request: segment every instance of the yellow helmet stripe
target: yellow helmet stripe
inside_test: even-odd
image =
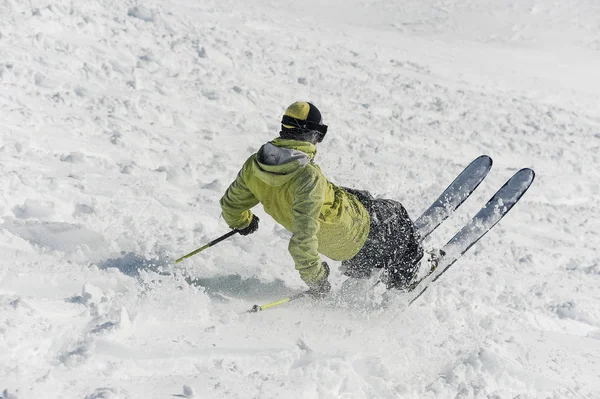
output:
[[[295,102],[287,108],[284,115],[292,117],[299,120],[305,121],[307,118],[310,111],[310,105],[306,102]],[[294,128],[294,126],[287,125],[283,125],[284,127],[289,128]]]

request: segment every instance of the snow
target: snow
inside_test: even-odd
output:
[[[374,398],[600,398],[600,220],[597,216],[600,199],[600,4],[596,0],[516,1],[316,1],[298,3],[173,0],[53,2],[3,0],[0,4],[0,375],[0,398]],[[252,237],[235,236],[175,266],[173,260],[228,232],[217,202],[245,159],[275,135],[285,106],[302,98],[318,104],[330,129],[316,160],[332,181],[402,201],[415,219],[462,169],[480,153],[492,156],[495,166],[473,196],[427,241],[430,246],[442,245],[518,168],[532,167],[537,179],[516,207],[413,305],[372,310],[299,300],[256,314],[243,313],[254,305],[272,302],[304,288],[287,252],[288,233],[257,208],[261,228]],[[334,291],[342,285],[338,262],[330,261]]]

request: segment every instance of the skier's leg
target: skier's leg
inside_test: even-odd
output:
[[[387,268],[386,271],[385,281],[387,288],[406,289],[410,286],[415,279],[419,270],[419,265],[423,255],[423,250],[421,245],[417,242],[413,240],[408,240],[404,251],[402,254],[398,253],[394,263]]]
[[[396,201],[387,199],[374,199],[370,192],[343,188],[358,198],[370,214],[370,232],[365,243],[357,255],[349,260],[342,261],[343,275],[354,278],[369,278],[373,268],[386,268],[386,284],[390,287],[401,288],[408,285],[416,273],[418,263],[423,255],[420,239],[412,221],[402,204]]]
[[[368,200],[363,197],[361,201],[367,209],[370,215],[370,232],[365,243],[357,255],[349,260],[342,262],[342,267],[344,274],[350,277],[361,278],[366,278],[370,276],[373,268],[385,268],[396,263],[397,253],[404,253],[405,241],[400,227],[406,223],[406,219],[400,215],[397,207],[402,205],[394,201],[381,199],[374,199]]]
[[[395,288],[402,289],[408,287],[418,271],[418,264],[423,255],[423,249],[421,245],[420,238],[407,212],[400,202],[392,200],[385,199],[381,200],[377,200],[377,205],[378,211],[376,215],[381,225],[380,230],[384,230],[383,238],[379,244],[379,251],[380,255],[383,259],[385,271],[385,281],[388,288]]]
[[[371,276],[372,268],[365,262],[360,261],[356,256],[351,259],[342,261],[340,270],[341,270],[343,275],[353,278],[361,278],[359,279],[368,278]]]

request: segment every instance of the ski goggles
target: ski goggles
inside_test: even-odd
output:
[[[315,131],[317,134],[317,141],[322,142],[327,132],[328,126],[324,124],[311,121],[300,120],[287,115],[284,115],[281,122],[284,125],[293,126],[293,127],[308,131]]]

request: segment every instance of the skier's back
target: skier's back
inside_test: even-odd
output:
[[[330,290],[328,265],[320,260],[319,253],[341,262],[348,277],[369,277],[372,267],[385,269],[384,279],[388,288],[406,288],[414,279],[417,264],[423,253],[413,225],[401,203],[391,200],[374,199],[368,192],[349,189],[337,186],[328,181],[314,161],[317,143],[322,141],[327,131],[327,126],[323,124],[320,112],[312,103],[297,102],[288,107],[283,117],[280,137],[264,145],[245,162],[235,181],[231,184],[220,201],[223,216],[228,225],[243,235],[253,233],[258,227],[258,218],[249,211],[260,202],[265,211],[292,234],[288,248],[301,277],[310,288],[309,293],[316,298],[326,295]]]

